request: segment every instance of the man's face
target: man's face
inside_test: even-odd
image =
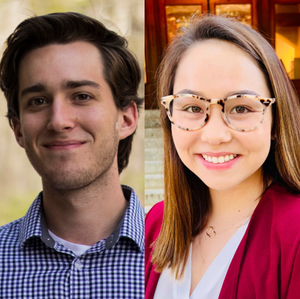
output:
[[[20,119],[13,118],[14,131],[18,142],[25,149],[29,159],[33,166],[43,179],[43,183],[60,190],[69,190],[85,187],[100,178],[108,179],[118,173],[116,156],[119,139],[123,139],[133,132],[136,124],[126,122],[128,118],[125,113],[116,108],[111,91],[103,76],[103,63],[98,49],[92,44],[85,42],[75,42],[67,45],[51,45],[36,49],[25,55],[21,61],[19,69],[19,95]],[[137,119],[136,106],[129,108],[129,120]]]

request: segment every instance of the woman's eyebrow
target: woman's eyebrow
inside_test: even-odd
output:
[[[201,92],[199,91],[195,91],[188,89],[184,89],[182,90],[178,91],[180,92],[176,92],[176,94],[192,94],[200,96],[203,96]]]
[[[248,94],[248,95],[261,96],[260,94],[252,90],[237,90],[235,91],[230,92],[226,95],[225,99],[226,98],[230,96],[241,94],[241,95]]]
[[[241,95],[248,94],[248,95],[261,96],[260,94],[252,90],[235,90],[227,93],[224,97],[225,98],[229,97],[230,96],[241,94]],[[178,94],[192,94],[200,96],[206,98],[201,91],[196,91],[188,89],[184,89],[177,92],[175,93]]]

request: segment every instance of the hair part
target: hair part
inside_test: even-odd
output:
[[[184,53],[194,44],[211,39],[230,42],[248,53],[254,60],[265,76],[272,96],[276,98],[276,103],[272,106],[273,118],[272,136],[276,136],[276,139],[272,140],[269,154],[262,167],[264,192],[273,181],[280,182],[290,192],[300,192],[300,162],[299,158],[300,146],[300,124],[299,101],[296,91],[283,66],[272,47],[260,34],[250,27],[242,24],[237,20],[214,16],[204,16],[199,19],[194,19],[191,25],[183,30],[183,35],[175,37],[168,47],[158,71],[158,97],[161,122],[164,133],[164,164],[165,186],[165,205],[162,228],[160,234],[154,244],[152,259],[157,271],[161,272],[164,268],[169,267],[175,272],[177,279],[182,275],[188,258],[189,247],[192,241],[203,229],[206,225],[210,210],[210,200],[208,187],[193,173],[183,164],[178,155],[171,135],[171,124],[164,109],[160,104],[160,97],[173,94],[174,82],[177,68]]]
[[[84,41],[92,44],[97,47],[103,59],[104,68],[103,75],[112,92],[115,104],[118,109],[124,110],[135,103],[140,110],[144,100],[138,97],[137,92],[141,77],[139,65],[136,58],[127,48],[128,44],[126,39],[107,29],[103,24],[96,20],[82,14],[69,12],[70,13],[55,13],[42,16],[38,16],[30,18],[20,23],[13,33],[6,39],[7,47],[4,52],[0,65],[0,86],[6,98],[8,110],[7,115],[11,128],[13,117],[19,118],[19,108],[18,99],[19,79],[18,72],[20,63],[23,57],[32,50],[54,44],[67,44],[79,41]],[[128,165],[134,132],[133,134],[124,139],[119,141],[118,156],[118,164],[119,174]]]

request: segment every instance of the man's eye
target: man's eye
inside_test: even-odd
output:
[[[77,96],[76,94],[75,100],[83,101],[87,101],[91,99],[91,98],[92,97],[87,94],[78,94]]]
[[[48,103],[47,102],[45,99],[41,98],[36,98],[32,99],[29,103],[29,106],[40,106]]]

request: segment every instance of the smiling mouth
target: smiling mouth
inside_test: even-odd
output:
[[[69,150],[76,149],[86,143],[81,141],[75,141],[71,140],[69,141],[58,141],[46,144],[43,146],[46,148],[53,151]]]
[[[59,143],[57,144],[53,144],[45,146],[47,147],[56,147],[71,146],[80,145],[84,143],[80,142],[75,142],[73,143],[63,143],[59,144]]]
[[[225,163],[234,159],[238,156],[237,154],[233,154],[222,156],[217,157],[213,156],[209,156],[204,154],[201,154],[201,155],[205,161],[215,164],[220,164]]]

